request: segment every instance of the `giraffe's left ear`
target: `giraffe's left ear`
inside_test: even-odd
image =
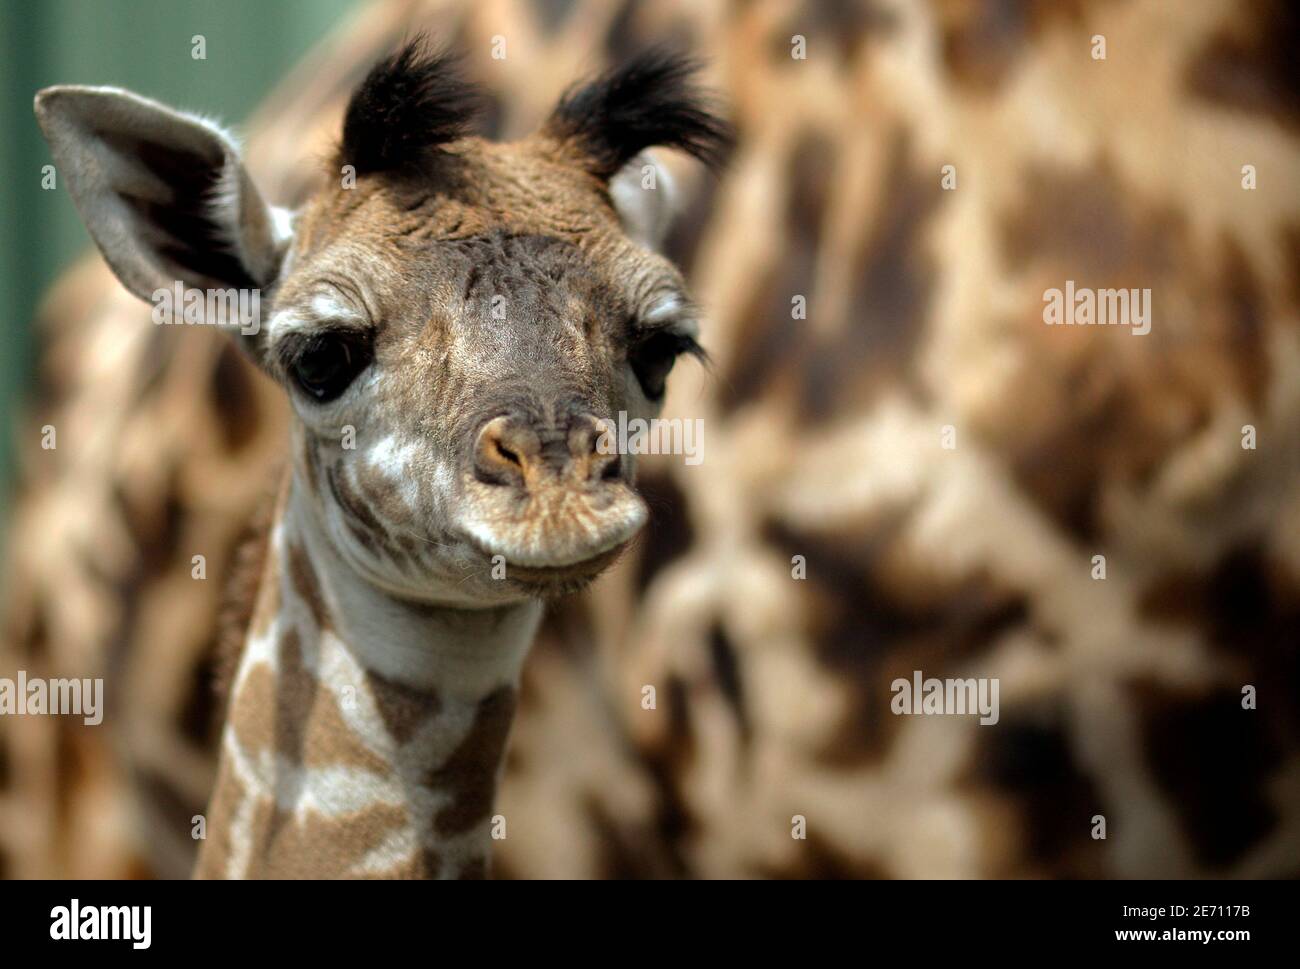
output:
[[[651,152],[642,152],[626,164],[610,181],[609,188],[610,198],[628,236],[645,247],[655,250],[660,249],[671,227],[676,211],[677,195],[675,182],[668,170]]]
[[[288,242],[287,222],[266,205],[247,174],[233,140],[214,124],[118,88],[58,86],[42,90],[35,98],[35,112],[57,167],[89,232],[114,273],[128,290],[145,300],[178,282],[190,289],[262,289],[276,280]]]

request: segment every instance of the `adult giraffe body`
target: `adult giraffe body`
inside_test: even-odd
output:
[[[1067,4],[727,3],[722,0],[396,0],[359,8],[270,95],[249,123],[248,164],[268,199],[298,208],[316,190],[355,79],[405,34],[427,27],[456,40],[493,105],[481,130],[509,138],[533,130],[581,65],[620,65],[632,51],[671,36],[707,54],[742,135],[731,165],[716,183],[669,155],[685,206],[664,247],[705,305],[713,375],[675,374],[663,416],[704,416],[709,448],[702,466],[653,455],[638,459],[637,482],[657,520],[593,588],[549,611],[526,662],[496,810],[508,819],[508,838],[494,843],[494,874],[513,877],[1283,877],[1297,870],[1297,691],[1284,691],[1300,593],[1300,471],[1294,460],[1300,409],[1293,227],[1300,222],[1300,134],[1289,106],[1291,6],[1095,0]],[[0,594],[0,667],[48,676],[105,677],[105,724],[92,728],[65,718],[0,718],[0,873],[7,877],[176,877],[194,868],[193,819],[210,799],[220,742],[210,674],[222,594],[244,526],[282,459],[287,395],[205,327],[151,327],[148,311],[92,256],[64,273],[32,325],[43,347],[23,422]],[[1152,285],[1157,316],[1147,336],[1043,326],[1043,292],[1072,278],[1096,287]],[[928,677],[1000,677],[1000,723],[890,715],[891,681],[919,669]],[[1232,758],[1191,757],[1188,737],[1231,738]],[[1259,710],[1241,710],[1241,685],[1259,685]],[[791,838],[791,816],[806,817],[808,840]],[[58,427],[58,450],[40,447],[45,425]],[[1258,431],[1258,450],[1241,447],[1244,423]],[[1109,839],[1094,838],[1095,813],[1108,816]],[[1105,553],[1108,577],[1094,580],[1092,556]],[[1107,59],[1091,57],[1094,35],[1107,37]],[[957,449],[940,447],[945,424],[956,429]]]

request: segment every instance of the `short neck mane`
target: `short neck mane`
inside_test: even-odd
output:
[[[197,877],[483,877],[488,869],[492,807],[507,736],[513,716],[519,672],[540,618],[541,605],[531,602],[478,610],[423,605],[396,600],[367,583],[334,551],[295,475],[288,485],[273,526],[254,613],[232,688],[216,783],[196,872]]]

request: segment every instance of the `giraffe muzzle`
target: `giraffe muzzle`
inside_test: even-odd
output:
[[[515,415],[496,416],[485,423],[475,437],[471,470],[467,473],[465,511],[459,526],[466,538],[495,565],[503,566],[508,578],[529,585],[562,585],[589,580],[609,565],[648,519],[646,504],[625,479],[622,455],[601,453],[597,443],[604,426],[592,414],[580,413],[557,425],[532,422]]]

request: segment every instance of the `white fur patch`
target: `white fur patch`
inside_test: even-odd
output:
[[[312,313],[317,320],[334,320],[364,322],[364,315],[349,303],[330,292],[321,292],[313,298],[310,305]]]
[[[416,457],[421,449],[418,445],[408,441],[402,441],[397,435],[389,434],[374,443],[367,452],[368,463],[377,471],[391,479],[398,480],[409,473]]]

